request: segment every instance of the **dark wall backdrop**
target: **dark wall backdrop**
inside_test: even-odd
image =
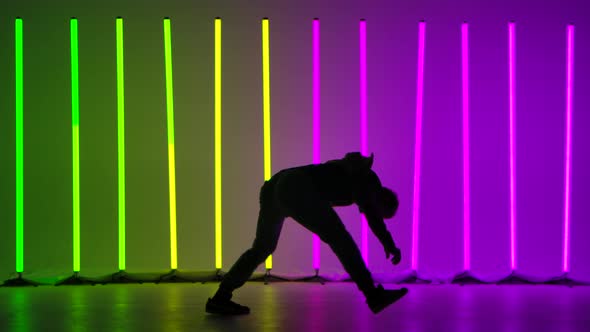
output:
[[[117,271],[117,150],[115,16],[125,17],[127,209],[127,267],[129,271],[162,271],[169,268],[168,177],[163,36],[162,17],[171,16],[172,24],[176,141],[178,260],[180,270],[214,270],[213,18],[223,17],[223,266],[225,271],[253,241],[257,216],[258,190],[263,181],[263,161],[260,18],[270,17],[273,171],[312,162],[311,18],[321,18],[322,131],[321,160],[340,158],[348,151],[360,150],[359,106],[358,19],[368,19],[368,81],[369,149],[376,154],[375,168],[385,184],[397,190],[401,203],[398,216],[388,225],[405,257],[399,267],[391,267],[375,237],[370,237],[370,268],[383,280],[410,268],[418,20],[426,19],[426,38],[419,272],[431,277],[446,278],[462,270],[462,179],[460,23],[470,22],[472,269],[478,274],[496,278],[510,273],[507,20],[517,21],[517,250],[520,272],[544,278],[561,274],[564,194],[565,76],[566,24],[576,24],[571,231],[571,275],[590,281],[590,245],[586,240],[590,227],[586,200],[590,194],[588,144],[590,137],[589,95],[590,15],[583,1],[370,1],[116,1],[86,2],[61,0],[50,2],[32,0],[0,3],[0,274],[7,278],[14,272],[15,240],[14,17],[24,18],[25,162],[25,276],[33,278],[60,277],[72,271],[71,127],[70,123],[69,17],[79,18],[80,70],[81,214],[81,273],[89,276]],[[305,275],[312,273],[312,236],[295,222],[286,222],[274,260],[276,274]],[[344,270],[325,244],[322,248],[322,274],[341,277]],[[355,208],[337,209],[354,238],[360,242],[360,216]]]

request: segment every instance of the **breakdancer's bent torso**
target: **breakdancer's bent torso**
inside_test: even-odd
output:
[[[378,176],[372,169],[373,157],[364,157],[357,153],[349,153],[342,159],[334,160],[321,164],[304,166],[286,169],[277,173],[262,186],[260,193],[260,209],[255,239],[251,248],[243,254],[224,277],[216,294],[207,306],[207,312],[216,313],[248,313],[247,307],[241,306],[230,301],[232,292],[243,285],[255,270],[276,248],[285,217],[290,217],[315,234],[332,249],[352,279],[367,298],[367,302],[373,311],[378,312],[391,303],[372,305],[372,302],[379,302],[379,296],[383,297],[386,292],[397,292],[395,296],[402,297],[405,291],[385,291],[381,288],[376,288],[370,273],[365,264],[356,244],[332,207],[356,204],[365,216],[372,231],[382,244],[388,257],[392,254],[394,264],[400,263],[401,255],[384,223],[384,218],[391,218],[395,214],[398,204],[397,198],[392,191],[382,186]],[[222,303],[232,308],[229,312],[223,312]],[[216,303],[222,308],[216,311]]]

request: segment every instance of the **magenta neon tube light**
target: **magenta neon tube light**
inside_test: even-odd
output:
[[[511,259],[511,268],[513,272],[517,267],[516,254],[516,206],[515,169],[515,153],[516,145],[515,141],[516,137],[515,130],[515,22],[510,22],[508,26],[509,38],[509,103],[510,147],[510,237]]]
[[[313,98],[313,164],[320,164],[320,22],[317,18],[313,20],[312,31],[312,58],[313,92],[312,90]],[[313,268],[317,271],[320,267],[320,238],[315,234],[313,234]]]
[[[563,262],[563,269],[565,273],[569,273],[570,269],[569,254],[570,211],[571,169],[571,140],[572,112],[573,76],[574,36],[574,25],[568,25],[567,30],[567,46],[566,91],[566,144],[565,167],[565,196],[564,219]]]
[[[419,24],[418,51],[417,78],[416,109],[415,151],[414,152],[414,177],[413,200],[413,212],[412,235],[412,253],[411,266],[413,271],[417,271],[418,253],[418,238],[420,191],[420,171],[421,159],[422,129],[423,94],[424,72],[425,33],[425,22],[422,20]]]
[[[359,27],[360,37],[360,112],[361,119],[360,123],[361,151],[361,155],[368,155],[367,130],[367,66],[366,23],[366,19],[361,19]],[[368,228],[365,216],[362,216],[361,231],[361,251],[365,264],[368,264]]]
[[[462,40],[462,88],[463,130],[463,198],[464,200],[463,209],[464,235],[464,270],[466,271],[470,270],[470,184],[469,143],[469,67],[468,34],[468,24],[464,23],[461,28]]]

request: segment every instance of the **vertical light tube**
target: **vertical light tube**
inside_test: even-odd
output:
[[[15,110],[16,158],[16,225],[16,272],[21,273],[24,271],[24,123],[23,72],[23,20],[20,18],[16,18],[15,23]]]
[[[565,167],[565,196],[564,219],[563,262],[563,269],[564,273],[569,273],[570,269],[570,255],[569,251],[570,241],[570,211],[571,203],[570,199],[571,191],[571,152],[572,124],[573,80],[574,52],[574,25],[568,25],[567,30],[567,48],[566,89],[566,144]]]
[[[462,36],[462,95],[463,123],[462,127],[463,131],[463,198],[463,212],[464,232],[463,236],[464,240],[464,271],[470,271],[470,178],[469,147],[469,61],[468,38],[468,23],[463,23],[461,28]]]
[[[175,153],[174,130],[174,113],[172,64],[171,27],[169,18],[164,18],[164,25],[165,53],[166,83],[167,118],[168,135],[169,189],[170,234],[171,264],[171,269],[177,269],[177,245],[176,212],[176,192],[175,169]]]
[[[118,139],[117,143],[118,149],[118,236],[118,260],[119,270],[125,270],[126,266],[126,248],[125,244],[126,234],[126,206],[125,199],[126,195],[125,184],[125,117],[124,108],[125,104],[124,99],[124,67],[123,18],[119,17],[116,20],[116,41],[117,63],[117,131]]]
[[[221,46],[222,30],[222,23],[221,18],[215,18],[215,66],[215,92],[214,90],[215,98],[215,156],[215,259],[216,269],[222,269],[222,155],[221,142],[222,119],[221,78],[221,60],[222,50]]]
[[[79,171],[80,167],[79,162],[79,81],[78,58],[78,22],[76,18],[70,19],[71,59],[71,78],[72,136],[72,163],[73,177],[72,181],[73,187],[73,261],[73,272],[80,272],[80,194]]]
[[[320,22],[318,18],[313,19],[312,32],[312,62],[313,88],[312,86],[313,100],[313,164],[319,164],[321,159],[320,156],[320,103]],[[317,272],[320,267],[320,238],[315,234],[313,234],[313,267]]]
[[[270,61],[269,30],[269,18],[263,18],[261,24],[262,22],[262,64],[263,76],[262,80],[263,84],[263,114],[264,148],[264,177],[265,181],[271,179],[271,130],[270,107]],[[265,262],[266,269],[272,269],[272,255],[270,255]]]
[[[361,19],[359,25],[360,74],[360,123],[361,153],[363,155],[368,155],[368,136],[367,132],[368,128],[367,119],[367,41],[366,32],[367,28],[365,19]],[[361,215],[361,253],[364,261],[368,266],[368,228],[367,221],[364,215]]]
[[[509,41],[509,123],[510,127],[509,131],[510,135],[510,215],[510,242],[511,264],[512,271],[517,270],[516,249],[516,200],[515,159],[516,155],[515,110],[515,31],[515,23],[510,21],[508,25]]]
[[[425,31],[426,23],[422,20],[419,24],[418,51],[417,76],[416,112],[415,148],[414,153],[414,177],[413,200],[413,212],[412,235],[412,253],[411,266],[413,271],[417,271],[418,261],[419,219],[420,197],[420,180],[422,133],[423,92],[424,86],[424,64],[425,42]]]

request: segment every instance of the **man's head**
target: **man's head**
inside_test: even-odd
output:
[[[385,219],[389,219],[393,217],[396,213],[399,205],[399,201],[397,195],[390,189],[383,186],[380,190],[379,195],[382,207],[383,217]]]

